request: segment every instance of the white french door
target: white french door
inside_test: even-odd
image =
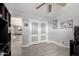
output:
[[[48,33],[46,32],[48,32],[47,28],[48,30],[47,23],[45,22],[40,22],[40,30],[41,28],[40,33],[40,40],[41,42],[46,41],[47,41]]]
[[[48,30],[48,26],[46,22],[39,21],[33,20],[34,21],[30,21],[30,41],[29,42],[30,44],[34,44],[42,42],[47,41],[48,33],[47,35]]]

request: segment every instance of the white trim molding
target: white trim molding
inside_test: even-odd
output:
[[[29,30],[30,31],[29,38],[29,43],[30,45],[33,44],[39,43],[43,41],[43,40],[41,40],[41,36],[45,36],[46,38],[44,41],[47,41],[48,39],[48,23],[47,22],[38,20],[30,19],[29,25],[30,23]],[[38,34],[32,34],[32,23],[35,22],[38,24]],[[46,26],[46,33],[45,34],[41,34],[41,25],[43,22]],[[38,37],[37,41],[34,41],[33,43],[32,38],[33,37]]]
[[[24,45],[23,47],[26,47],[36,44],[47,42],[48,43],[53,43],[59,46],[67,48],[71,48],[70,47],[62,45],[62,44],[52,41],[45,41],[47,40],[39,42],[38,42],[31,44]]]
[[[56,42],[54,41],[48,41],[48,43],[53,43],[62,47],[69,48],[71,47],[69,47],[64,45]]]
[[[22,45],[22,47],[29,47],[31,45],[29,44],[25,45]]]
[[[40,42],[36,42],[29,44],[21,46],[24,47],[28,47],[35,44],[38,44],[43,43],[48,41],[42,41]]]

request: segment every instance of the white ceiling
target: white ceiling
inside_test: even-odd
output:
[[[14,16],[15,16],[14,12],[15,13],[19,16],[19,12],[28,13],[36,14],[39,15],[48,17],[52,17],[60,13],[61,7],[56,5],[52,7],[52,12],[48,12],[48,5],[46,4],[40,8],[38,9],[35,8],[41,4],[42,3],[5,3],[5,4],[11,13],[13,17]],[[52,2],[52,4],[53,4],[53,3]]]

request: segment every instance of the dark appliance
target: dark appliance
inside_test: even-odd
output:
[[[74,54],[75,56],[79,56],[79,26],[75,26],[74,29]]]

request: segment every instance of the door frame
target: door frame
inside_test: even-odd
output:
[[[40,34],[40,36],[44,36],[44,35],[46,36],[46,40],[42,40],[40,39],[40,42],[48,42],[48,23],[44,21],[42,21],[40,22],[40,28],[42,23],[46,24],[46,34]],[[41,28],[40,29],[41,29]]]
[[[43,42],[48,42],[48,23],[47,22],[38,20],[30,19],[29,24],[29,45],[36,44]],[[41,40],[40,36],[41,37],[40,31],[41,33],[41,23],[45,23],[46,25],[46,39],[45,40]],[[36,35],[35,34],[33,35],[32,32],[32,22],[37,22],[38,24],[38,34]],[[38,36],[38,41],[34,42],[32,42],[32,36],[36,36]]]

